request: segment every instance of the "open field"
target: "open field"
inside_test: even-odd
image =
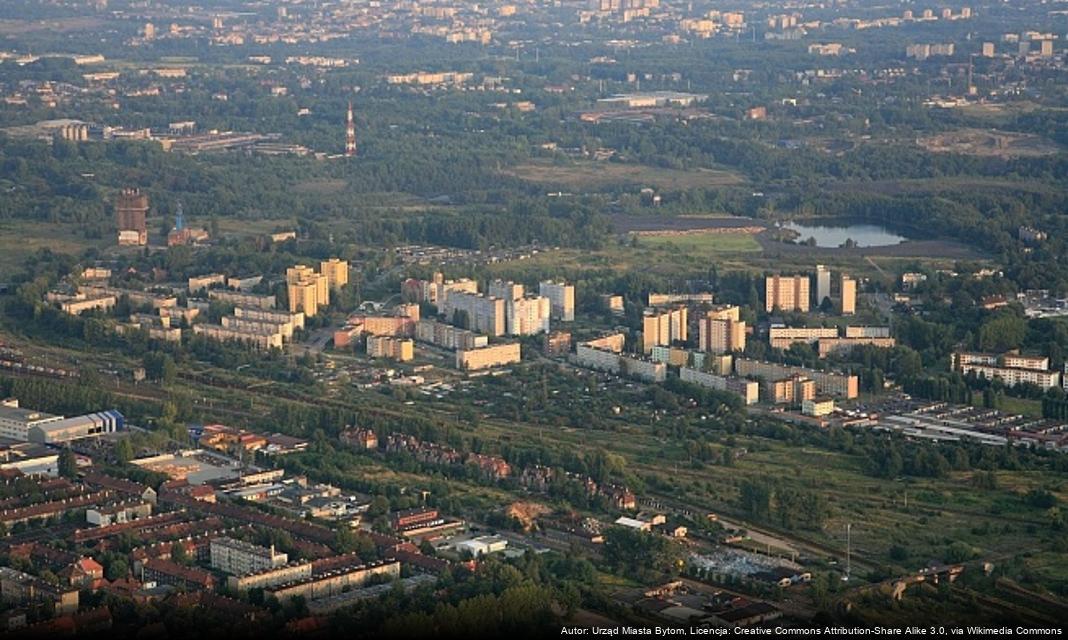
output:
[[[558,165],[547,161],[523,164],[501,171],[507,175],[527,181],[570,189],[595,189],[614,186],[651,187],[662,189],[682,190],[705,187],[734,186],[744,183],[744,178],[735,172],[709,169],[678,170],[620,163],[584,161]]]
[[[1061,151],[1059,145],[1035,135],[993,130],[963,129],[956,131],[939,134],[917,140],[918,144],[928,151],[938,153],[953,153],[969,155],[1004,158],[1038,157],[1056,154]]]
[[[46,247],[54,252],[78,255],[90,247],[103,248],[114,243],[114,239],[110,236],[100,239],[87,239],[81,234],[79,225],[67,223],[51,223],[7,220],[0,222],[0,278],[5,278],[21,268],[27,257]]]
[[[1040,110],[1057,110],[1030,100],[1020,100],[1007,103],[974,103],[960,106],[955,108],[956,111],[969,117],[983,121],[982,124],[1009,123],[1018,116]]]
[[[323,194],[334,194],[342,192],[348,184],[345,180],[337,179],[322,179],[318,180],[308,180],[297,183],[293,188],[293,191],[298,193]]]
[[[247,236],[260,235],[272,233],[277,229],[291,229],[295,227],[295,220],[286,218],[251,220],[227,217],[218,219],[219,230],[224,235]],[[194,226],[207,226],[210,221],[203,219],[191,221]]]
[[[751,234],[740,233],[696,232],[692,233],[665,235],[645,235],[639,236],[638,241],[639,246],[661,248],[706,256],[724,253],[758,252],[763,249]]]
[[[1042,417],[1042,402],[1039,400],[1033,400],[1008,396],[1004,396],[1001,400],[1001,404],[1000,408],[1005,412],[1040,418]],[[979,401],[981,405],[981,397]]]
[[[765,224],[758,220],[746,217],[723,215],[662,216],[652,215],[629,215],[622,214],[612,216],[611,220],[614,231],[619,234],[632,233],[680,233],[702,231],[734,231],[752,233],[765,229]]]

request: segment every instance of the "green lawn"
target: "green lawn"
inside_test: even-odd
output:
[[[1031,417],[1042,417],[1042,404],[1040,400],[1036,400],[1012,397],[1003,395],[1000,408],[1003,412],[1018,414]]]
[[[643,235],[638,237],[638,245],[642,247],[661,248],[705,255],[712,255],[726,253],[759,252],[761,247],[752,234],[744,233],[691,233],[675,235]]]

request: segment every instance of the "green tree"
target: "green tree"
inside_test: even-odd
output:
[[[61,451],[58,458],[58,472],[60,476],[67,478],[75,478],[77,475],[77,461],[76,456],[69,446]]]
[[[115,444],[115,457],[120,464],[128,463],[134,456],[134,450],[129,438],[123,438]]]

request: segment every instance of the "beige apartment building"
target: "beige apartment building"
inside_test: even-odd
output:
[[[295,328],[290,321],[259,320],[247,318],[235,316],[223,316],[220,321],[222,326],[228,328],[240,331],[245,331],[259,333],[278,333],[282,335],[283,340],[290,340],[293,336]]]
[[[208,292],[209,298],[230,304],[232,304],[236,307],[244,307],[250,309],[262,309],[266,310],[275,309],[277,302],[274,295],[263,295],[217,289],[213,289]]]
[[[264,588],[311,578],[313,566],[311,562],[295,562],[278,567],[265,569],[240,575],[233,575],[228,578],[227,585],[232,591],[242,593],[253,589]]]
[[[367,356],[374,358],[387,358],[402,362],[406,362],[414,359],[414,341],[409,338],[401,338],[389,336],[378,336],[370,335],[367,339]]]
[[[269,321],[279,323],[288,323],[292,325],[294,329],[303,329],[305,325],[304,322],[304,314],[300,312],[291,313],[284,310],[266,309],[254,307],[248,307],[238,306],[234,308],[234,316],[238,318],[245,318],[250,320]]]
[[[676,341],[685,342],[688,338],[688,308],[683,306],[672,309],[646,309],[644,313],[642,339],[643,353],[649,354],[654,346],[667,346]]]
[[[421,320],[416,323],[415,330],[415,336],[418,341],[427,343],[451,350],[468,350],[486,347],[488,343],[488,337],[468,330],[431,320]]]
[[[114,296],[101,296],[97,297],[76,298],[59,303],[60,307],[63,312],[72,315],[79,315],[87,311],[99,309],[106,311],[114,307],[117,301]]]
[[[766,380],[778,380],[795,375],[800,375],[815,381],[817,393],[824,395],[844,397],[849,399],[857,397],[859,390],[859,381],[857,375],[821,371],[800,367],[791,366],[759,361],[746,358],[736,358],[734,365],[736,374],[743,377],[760,377]]]
[[[458,370],[473,371],[500,366],[504,366],[521,362],[521,351],[519,343],[508,343],[465,350],[457,350],[455,363]]]
[[[339,289],[344,286],[349,282],[349,267],[348,262],[337,258],[333,258],[320,262],[320,273],[326,277],[329,289]]]
[[[196,292],[202,289],[208,289],[213,285],[225,285],[227,281],[223,274],[216,273],[200,276],[196,276],[188,278],[188,292]]]
[[[744,350],[746,343],[746,323],[740,320],[740,311],[737,306],[729,305],[708,311],[705,316],[698,319],[699,341],[699,350],[719,354]]]
[[[804,402],[816,398],[816,382],[800,374],[795,374],[781,379],[765,381],[763,386],[766,400],[771,403],[778,404],[800,405]]]
[[[203,335],[212,339],[223,341],[237,341],[260,349],[283,348],[283,336],[278,332],[242,330],[215,324],[194,324],[193,329],[195,335]]]
[[[808,277],[803,275],[785,276],[776,275],[765,278],[766,311],[770,313],[774,310],[808,312],[810,308],[810,281]]]
[[[265,547],[224,536],[220,536],[212,539],[210,543],[210,559],[212,567],[232,575],[242,575],[283,566],[288,562],[287,554],[275,551],[274,546]]]
[[[299,596],[311,600],[339,594],[348,588],[360,587],[373,577],[383,577],[387,580],[400,577],[400,562],[389,559],[361,565],[342,567],[320,575],[316,575],[290,583],[277,585],[265,588],[264,593],[282,601]]]
[[[303,265],[298,265],[287,269],[286,274],[287,290],[290,313],[300,311],[307,317],[312,317],[316,315],[320,306],[328,306],[330,302],[330,283],[327,276],[316,272],[310,267]],[[347,264],[345,277],[347,282]]]
[[[841,311],[842,315],[852,315],[856,313],[856,305],[857,283],[855,279],[843,274],[841,278]]]
[[[788,349],[792,344],[800,342],[813,343],[821,339],[838,338],[839,332],[837,327],[798,327],[772,326],[769,330],[769,342],[771,347],[778,349]]]

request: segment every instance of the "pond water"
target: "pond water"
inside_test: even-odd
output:
[[[803,224],[789,221],[781,226],[798,233],[797,242],[801,243],[810,238],[815,238],[817,247],[839,247],[849,239],[853,240],[858,247],[873,247],[894,245],[904,242],[907,238],[879,225],[864,223],[837,223],[825,222],[818,224]]]

